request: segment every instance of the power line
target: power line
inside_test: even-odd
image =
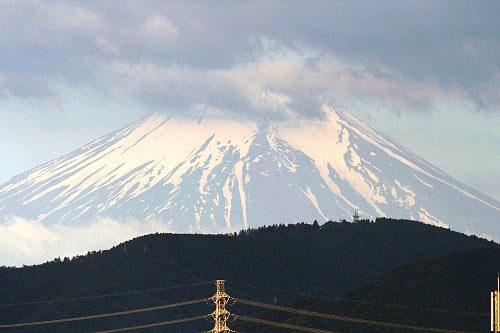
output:
[[[321,313],[317,312],[297,309],[281,306],[274,305],[242,299],[238,299],[238,303],[258,307],[274,310],[309,316],[312,316],[320,318],[334,320],[350,322],[361,324],[397,328],[408,329],[431,332],[448,333],[471,333],[469,332],[459,331],[443,329],[409,325],[380,321],[371,320],[337,315]]]
[[[250,300],[240,299],[237,301],[241,304],[308,316],[312,316],[325,319],[344,321],[360,324],[397,328],[446,333],[467,333],[462,331],[458,331],[409,325],[350,317],[284,307]],[[74,317],[43,321],[0,325],[0,328],[10,328],[43,325],[70,322],[133,314],[195,304],[205,302],[206,298],[197,300],[176,303],[152,307],[129,310],[117,312],[98,314],[78,317]],[[151,289],[130,291],[128,292],[73,298],[60,299],[45,301],[5,304],[0,304],[1,307],[31,304],[38,304],[76,301],[101,298],[115,296],[119,296],[137,294],[163,290],[204,285],[214,281]],[[242,316],[238,316],[239,319],[256,323],[284,328],[294,329],[298,329],[304,332],[333,332],[331,331],[322,331],[314,329],[286,323],[279,323],[257,318]],[[119,329],[104,332],[118,332],[179,323],[206,318],[206,316],[198,316],[196,317],[186,318]],[[291,294],[308,295],[312,294],[298,293],[273,288],[263,287],[269,289]],[[258,287],[256,286],[235,282],[232,283],[249,286]]]
[[[78,321],[103,318],[115,316],[119,316],[140,313],[152,311],[156,311],[164,309],[201,303],[205,302],[205,298],[196,300],[182,302],[152,307],[129,310],[116,312],[91,315],[78,317],[74,317],[51,320],[32,322],[19,323],[11,324],[6,324],[0,325],[0,328],[10,328],[31,326],[35,326],[51,324],[71,322]]]
[[[75,297],[69,298],[57,299],[41,301],[37,301],[14,303],[0,304],[0,307],[9,307],[29,305],[36,305],[43,304],[58,303],[78,301],[88,300],[122,296],[134,295],[167,290],[198,286],[211,284],[215,281],[207,281],[209,282],[204,282],[189,284],[173,286],[156,288],[141,290],[133,290],[125,292],[105,294],[92,296]]]
[[[109,333],[122,332],[134,330],[143,329],[168,325],[181,323],[198,320],[207,318],[205,317],[207,316],[197,316],[193,317],[174,320],[166,321],[155,323],[136,326],[128,327],[117,329],[102,331],[98,331],[94,333]]]
[[[229,281],[230,283],[251,288],[260,289],[260,290],[264,289],[277,292],[284,294],[293,295],[304,297],[316,298],[320,298],[338,302],[358,303],[363,304],[377,306],[383,306],[402,309],[407,310],[412,310],[432,312],[445,313],[455,314],[460,315],[466,315],[478,317],[485,317],[489,315],[487,313],[460,311],[445,309],[422,307],[418,307],[398,304],[388,303],[375,302],[366,300],[352,299],[347,298],[343,297],[338,297],[323,295],[318,295],[311,293],[301,292],[297,292],[271,287],[249,284],[233,281]]]
[[[237,318],[240,320],[271,326],[283,328],[292,330],[296,330],[304,332],[323,333],[340,333],[334,331],[324,330],[312,328],[300,326],[292,324],[285,323],[281,323],[267,320],[256,318],[244,316],[238,316]]]

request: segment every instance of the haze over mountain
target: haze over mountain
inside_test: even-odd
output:
[[[500,221],[500,203],[461,183],[417,156],[351,114],[342,110],[324,107],[325,119],[321,121],[301,120],[294,122],[249,121],[245,122],[210,118],[191,120],[154,115],[94,141],[68,154],[15,177],[0,187],[0,215],[7,219],[17,217],[46,225],[82,226],[101,217],[119,221],[134,220],[145,224],[161,221],[173,232],[228,232],[268,224],[307,221],[350,220],[355,208],[359,208],[363,218],[388,217],[412,219],[462,232],[500,240],[500,229],[493,221]]]

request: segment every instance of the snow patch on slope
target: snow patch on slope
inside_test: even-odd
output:
[[[487,216],[498,216],[500,205],[477,192],[469,189],[390,140],[370,126],[346,112],[325,107],[326,120],[298,120],[294,123],[242,122],[214,119],[189,120],[185,119],[170,119],[162,115],[156,115],[92,142],[78,150],[17,177],[0,189],[0,213],[9,216],[26,214],[26,218],[45,223],[82,223],[103,215],[121,219],[127,216],[135,216],[147,222],[161,217],[176,232],[228,232],[263,224],[338,218],[350,219],[355,208],[360,208],[366,218],[383,216],[419,219],[428,223],[444,226],[450,221],[460,230],[473,230],[470,214],[487,209]],[[494,227],[485,226],[487,234],[495,234]]]

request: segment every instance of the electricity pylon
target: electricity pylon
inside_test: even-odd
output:
[[[497,278],[497,290],[491,292],[491,322],[490,327],[491,332],[496,332],[494,333],[500,332],[500,273],[498,273]]]
[[[213,318],[215,324],[213,329],[209,331],[205,331],[205,333],[237,333],[237,332],[227,327],[227,322],[236,320],[236,315],[230,313],[225,307],[231,300],[232,304],[236,303],[236,299],[230,296],[225,292],[224,287],[225,280],[216,280],[216,286],[217,290],[215,294],[207,300],[211,300],[215,305],[215,310],[208,316]]]

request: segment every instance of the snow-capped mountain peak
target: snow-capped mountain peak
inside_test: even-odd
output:
[[[303,120],[294,123],[264,122],[213,119],[191,120],[169,118],[159,113],[94,141],[69,154],[20,175],[0,187],[0,215],[25,217],[45,224],[60,223],[67,224],[84,223],[100,216],[121,219],[133,218],[139,220],[161,219],[170,225],[174,232],[226,232],[267,224],[304,221],[350,219],[355,208],[359,208],[364,217],[388,216],[415,219],[456,230],[500,239],[500,229],[496,224],[500,216],[500,203],[467,187],[394,142],[372,127],[345,111],[326,108],[324,121]]]

